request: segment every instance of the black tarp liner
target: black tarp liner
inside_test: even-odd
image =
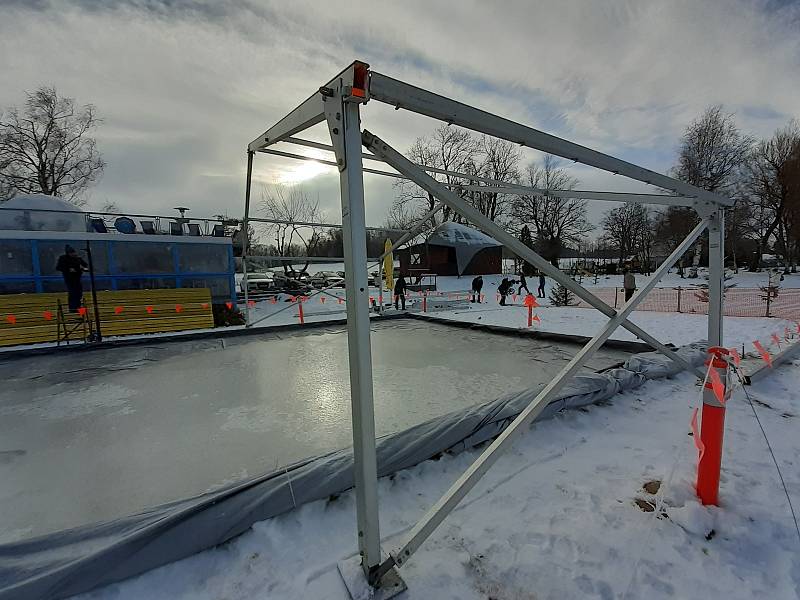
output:
[[[252,524],[291,510],[297,505],[325,498],[353,487],[352,449],[345,449],[300,462],[285,469],[249,479],[214,492],[156,507],[142,513],[108,522],[83,526],[26,540],[0,545],[0,600],[21,600],[66,597],[119,581],[223,543],[248,530]],[[436,418],[406,430],[382,437],[377,445],[379,476],[385,476],[427,460],[443,452],[459,452],[497,436],[535,396],[541,387],[507,395],[473,407]],[[581,406],[607,399],[621,391],[637,388],[649,379],[668,377],[680,371],[676,364],[656,352],[631,356],[622,367],[600,373],[575,376],[537,419],[545,419],[562,410]],[[678,352],[693,365],[701,365],[705,357],[704,345],[682,347]]]

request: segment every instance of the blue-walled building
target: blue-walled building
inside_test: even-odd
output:
[[[205,235],[179,235],[147,234],[139,232],[120,233],[112,228],[103,233],[86,231],[91,225],[89,217],[77,211],[73,214],[63,213],[56,209],[23,210],[13,201],[0,206],[0,294],[9,294],[65,291],[62,276],[55,268],[59,256],[64,253],[65,245],[70,244],[86,259],[87,243],[91,251],[97,290],[117,290],[209,287],[214,302],[235,301],[233,245],[230,237]],[[84,288],[90,288],[87,275]],[[13,214],[15,219],[9,225],[9,217]]]

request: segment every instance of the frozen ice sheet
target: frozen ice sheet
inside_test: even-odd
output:
[[[134,513],[157,504],[201,493],[217,486],[351,443],[347,338],[343,327],[296,332],[266,333],[257,336],[141,346],[27,358],[0,364],[0,504],[3,515],[0,542]],[[577,350],[577,346],[461,329],[433,323],[405,320],[373,323],[372,344],[377,435],[409,427],[433,417],[550,379]],[[588,368],[596,370],[623,360],[627,353],[606,349],[594,357]]]

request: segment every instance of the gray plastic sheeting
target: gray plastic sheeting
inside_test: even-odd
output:
[[[329,497],[353,487],[352,449],[345,449],[300,462],[288,468],[253,478],[214,492],[157,507],[139,514],[109,522],[90,525],[0,546],[0,600],[62,598],[116,582],[218,545],[248,530],[252,524],[290,510],[297,505]],[[488,440],[499,434],[539,392],[540,386],[440,417],[403,431],[383,437],[378,442],[379,475],[384,476],[412,466],[444,452],[458,452]],[[673,362],[655,352],[631,356],[623,367],[596,374],[576,376],[537,418],[545,419],[562,410],[579,407],[606,399],[621,391],[637,388],[647,380],[670,376],[680,371]],[[702,345],[691,345],[678,350],[682,356],[694,365],[700,365],[706,356]]]

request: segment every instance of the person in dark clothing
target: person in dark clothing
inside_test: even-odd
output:
[[[635,275],[629,270],[627,269],[623,271],[624,275],[623,279],[623,283],[625,295],[625,303],[633,296],[636,289]]]
[[[403,275],[400,276],[395,283],[394,288],[394,303],[395,309],[399,309],[398,308],[399,301],[402,305],[402,310],[406,310],[405,303],[406,282]]]
[[[519,276],[520,276],[518,292],[521,296],[523,288],[525,290],[527,295],[531,294],[530,290],[528,289],[526,277],[524,272],[520,272]]]
[[[545,287],[546,279],[544,274],[541,270],[539,273],[539,283],[537,292],[537,296],[541,298],[545,298]]]
[[[483,285],[483,280],[481,275],[479,275],[473,279],[471,287],[471,297],[470,302],[477,303],[481,302],[480,298]]]
[[[506,306],[505,301],[507,296],[512,290],[515,281],[504,278],[498,287],[498,292],[501,297],[499,305]]]
[[[78,254],[72,246],[66,245],[64,254],[59,257],[56,267],[56,270],[61,272],[68,292],[68,304],[70,312],[78,312],[82,302],[83,290],[81,281],[81,277],[84,271],[88,270],[88,265]]]

